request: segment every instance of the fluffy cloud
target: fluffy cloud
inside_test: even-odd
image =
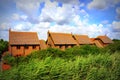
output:
[[[29,22],[25,22],[17,24],[12,27],[12,30],[19,31],[29,31],[32,26],[33,25]]]
[[[15,0],[16,4],[16,7],[20,10],[29,15],[32,16],[36,13],[35,12],[39,10],[40,2],[42,2],[42,0]]]
[[[114,32],[119,32],[120,34],[120,22],[114,21],[113,20],[112,27]]]
[[[88,4],[88,9],[94,8],[97,9],[103,9],[107,7],[106,5],[108,4],[104,1],[106,0],[94,0]]]
[[[41,15],[39,16],[39,20],[43,22],[56,22],[56,23],[61,25],[68,24],[69,24],[74,17],[76,15],[80,14],[85,17],[88,17],[89,16],[86,11],[82,9],[83,10],[80,10],[78,5],[76,4],[77,5],[72,5],[74,4],[78,1],[76,0],[73,2],[72,0],[72,2],[67,0],[65,0],[69,2],[68,3],[63,1],[60,0],[61,1],[62,2],[63,2],[63,3],[62,7],[58,6],[58,2],[55,2],[58,1],[59,1],[59,0],[58,0],[55,1],[53,2],[48,1],[44,3],[46,4],[45,5],[41,12]]]
[[[113,6],[119,3],[120,3],[120,0],[94,0],[88,4],[88,9],[93,9],[91,8],[96,9],[103,9],[107,8],[111,6]]]
[[[75,13],[77,13],[77,10],[75,11],[76,10],[74,9],[79,9],[79,5],[82,6],[84,6],[83,2],[81,5],[79,1],[80,0],[52,0],[54,1],[48,0],[43,1],[45,0],[15,0],[16,4],[16,7],[21,11],[25,13],[28,17],[28,19],[30,22],[35,24],[41,22],[39,21],[44,22],[57,22],[59,24],[69,23],[69,22],[72,18],[74,14]],[[43,9],[42,7],[40,12],[40,6],[41,8],[40,4],[43,2],[45,2],[45,5]],[[62,3],[63,5],[62,7],[58,6],[58,3]],[[18,15],[14,15],[14,16],[17,20],[19,18]],[[39,14],[37,13],[40,13],[40,16]],[[38,16],[38,14],[39,15],[39,19]]]
[[[78,5],[80,2],[79,0],[54,0],[52,1],[60,2],[66,4]]]
[[[40,14],[40,10],[43,9],[41,7],[41,3],[45,2],[44,1],[44,0],[19,0],[15,0],[16,6],[19,11],[25,13],[23,14],[27,15],[27,20],[34,24],[39,23],[38,15]],[[25,16],[22,16],[22,18],[25,18]],[[15,15],[16,17],[17,19],[17,15]],[[45,1],[47,1],[49,0],[45,0]]]
[[[47,1],[49,2],[46,2],[44,9],[42,11],[40,17],[39,15],[40,21],[49,22],[55,22],[59,24],[69,23],[69,22],[72,18],[74,14],[74,10],[71,5],[67,4],[65,4],[61,7],[59,7],[57,6],[57,2],[53,2]]]
[[[80,12],[81,16],[85,17],[83,18],[88,18],[89,16],[89,14],[83,9],[81,9]]]
[[[34,27],[31,27],[29,31],[34,31],[38,33],[39,39],[43,39],[46,40],[47,38],[47,32],[49,29],[51,24],[48,22],[41,22],[39,23],[32,26]]]

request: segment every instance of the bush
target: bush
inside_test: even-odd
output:
[[[114,51],[116,52],[111,54],[107,51],[111,48],[105,47],[106,51],[103,50],[105,49],[100,49],[94,46],[91,46],[85,45],[83,46],[79,46],[71,48],[69,48],[64,51],[62,51],[58,49],[49,48],[45,50],[36,51],[25,57],[20,57],[16,58],[9,55],[9,54],[4,57],[4,61],[5,59],[9,64],[13,65],[12,66],[11,70],[4,71],[1,73],[0,74],[0,80],[37,80],[41,79],[46,80],[119,80],[120,78],[120,52],[118,51]]]
[[[109,45],[105,48],[108,52],[109,50],[109,53],[115,53],[116,51],[120,51],[120,41],[116,41],[112,44]]]

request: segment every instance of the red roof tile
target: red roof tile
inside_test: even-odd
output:
[[[42,49],[46,49],[47,47],[47,46],[44,40],[39,40],[40,42],[40,48]]]
[[[90,43],[93,44],[95,43],[95,38],[90,38]]]
[[[105,43],[113,43],[113,42],[109,37],[105,36],[98,36],[97,38],[102,40],[104,44]]]
[[[55,45],[56,44],[77,44],[77,43],[72,36],[72,34],[64,33],[50,33],[52,32],[49,33]]]
[[[90,44],[90,40],[88,36],[86,35],[74,35],[75,38],[79,44]]]
[[[38,45],[39,44],[39,40],[36,32],[21,32],[9,31],[9,44],[12,45],[26,45],[24,44],[28,45],[32,45],[37,44]]]

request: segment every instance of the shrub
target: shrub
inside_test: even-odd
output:
[[[109,53],[115,53],[116,51],[120,51],[120,41],[116,41],[112,44],[109,45],[105,48],[108,52],[109,50]]]
[[[84,80],[119,80],[120,78],[120,52],[118,51],[114,53],[111,54],[107,52],[107,46],[105,53],[103,49],[100,49],[94,46],[91,46],[85,45],[83,46],[78,46],[71,48],[69,48],[64,51],[62,51],[58,49],[49,48],[45,50],[36,51],[25,57],[20,57],[16,58],[9,55],[9,54],[3,58],[8,62],[8,63],[13,65],[11,69],[12,70],[4,71],[1,73],[0,74],[0,80],[37,80],[41,79],[46,80]]]
[[[106,68],[103,67],[99,68],[93,67],[93,69],[92,67],[88,73],[87,78],[86,80],[107,80],[109,77],[109,73]]]
[[[111,80],[119,80],[120,78],[120,57],[119,53],[116,53],[112,55],[111,58],[113,62],[111,70]]]

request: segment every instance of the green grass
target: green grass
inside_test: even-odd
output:
[[[114,52],[110,52],[111,48],[112,45],[109,46],[103,49],[100,49],[94,46],[90,46],[86,45],[85,46],[79,47],[70,48],[64,51],[58,50],[60,49],[54,49],[50,48],[46,50],[37,51],[26,57],[22,57],[16,58],[12,57],[9,55],[3,58],[9,63],[7,64],[12,64],[12,68],[10,70],[4,71],[0,73],[0,80],[119,80],[120,78],[120,50],[119,52],[118,48],[113,48],[115,49]],[[113,45],[115,45],[114,43]]]

